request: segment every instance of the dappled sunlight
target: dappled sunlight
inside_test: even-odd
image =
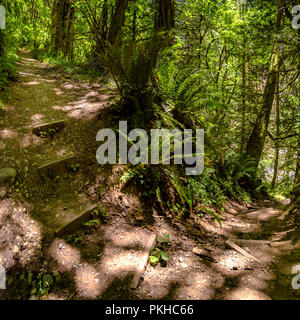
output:
[[[274,209],[275,208],[263,208],[265,209],[260,209],[260,210],[248,213],[247,216],[248,217],[251,219],[253,219],[263,221],[271,220],[273,218],[280,216],[282,213],[282,211]]]
[[[55,88],[53,89],[55,93],[55,94],[61,96],[59,95],[64,95],[65,94],[64,91],[59,88]],[[55,105],[53,108],[55,109]]]
[[[101,263],[101,267],[105,270],[109,270],[110,275],[126,275],[126,273],[130,272],[134,272],[142,257],[142,252],[139,253],[139,254],[135,251],[123,251],[123,253],[120,249],[119,252],[114,252],[114,255],[110,252],[104,251],[105,256],[102,260]]]
[[[225,251],[223,255],[218,256],[218,263],[215,267],[218,271],[225,275],[230,275],[232,272],[234,269],[237,275],[242,272],[243,272],[245,268],[249,266],[249,260],[245,257],[238,253],[232,250],[228,251]]]
[[[18,133],[10,129],[4,129],[0,131],[0,137],[4,139],[8,139],[17,137],[18,135]]]
[[[100,273],[92,266],[88,264],[84,263],[76,268],[75,282],[78,293],[81,297],[88,298],[95,298],[101,294],[104,290],[105,286],[102,286],[106,283],[102,281],[101,280],[99,276]]]
[[[91,119],[101,110],[108,99],[108,95],[104,96],[98,93],[99,92],[92,91],[87,94],[76,101],[70,103],[66,106],[61,109],[61,110],[66,111],[68,112],[68,116],[72,118],[89,120],[90,119]]]
[[[42,121],[45,116],[44,114],[35,114],[31,116],[30,119],[31,120],[33,125],[36,125]]]
[[[0,265],[4,266],[7,269],[11,268],[15,263],[16,260],[20,265],[24,266],[35,258],[36,258],[37,252],[41,247],[41,227],[37,222],[30,217],[26,207],[21,204],[17,204],[9,199],[0,201],[0,226],[1,224],[0,233]]]
[[[66,83],[61,86],[61,87],[65,89],[65,90],[69,90],[74,88],[74,85],[71,83]]]
[[[80,254],[78,250],[74,248],[63,240],[61,239],[55,239],[53,243],[51,245],[49,249],[49,253],[52,258],[58,263],[58,266],[61,271],[69,271],[73,269],[74,267],[80,263]]]
[[[271,298],[265,294],[260,291],[255,290],[250,288],[245,287],[241,287],[241,288],[234,289],[234,290],[227,293],[224,298],[226,299],[224,300],[271,300]]]
[[[30,81],[28,82],[24,82],[23,85],[28,86],[38,85],[42,83],[39,81]]]
[[[56,156],[60,157],[61,156],[67,156],[65,155],[70,154],[70,151],[66,148],[61,148],[57,150],[56,151]]]
[[[23,72],[19,71],[18,73],[19,75],[24,77],[29,76],[37,76],[35,74],[31,73]]]
[[[224,231],[233,232],[237,232],[249,233],[254,231],[258,228],[257,224],[239,220],[235,219],[228,219],[222,223],[222,228]]]
[[[261,270],[257,270],[254,272],[249,272],[249,271],[241,275],[239,283],[240,283],[240,286],[253,287],[259,290],[265,290],[267,287],[267,281],[271,280],[274,276],[270,273],[265,272],[267,271]]]
[[[30,146],[36,146],[42,143],[43,142],[42,139],[33,134],[29,133],[31,134],[27,134],[21,137],[19,141],[19,144],[21,148],[26,148]]]
[[[209,300],[214,298],[215,287],[220,288],[224,284],[224,280],[222,276],[217,277],[217,280],[215,275],[211,276],[209,272],[200,272],[197,270],[188,274],[187,277],[182,285],[179,289],[177,293],[178,299],[182,298],[183,299],[190,299]]]

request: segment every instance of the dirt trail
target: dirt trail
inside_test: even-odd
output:
[[[49,293],[44,299],[210,299],[300,299],[300,290],[293,289],[291,283],[294,276],[291,272],[292,267],[300,263],[299,234],[280,210],[267,203],[258,204],[256,210],[233,203],[227,206],[222,218],[222,229],[208,217],[202,218],[194,217],[183,223],[165,216],[160,216],[149,208],[145,208],[135,193],[120,191],[119,182],[123,167],[100,167],[95,160],[97,145],[95,139],[98,129],[109,127],[111,119],[103,116],[101,121],[96,117],[106,110],[106,103],[113,99],[113,91],[104,84],[78,80],[31,58],[30,53],[23,52],[18,67],[19,81],[10,85],[10,97],[5,106],[7,111],[5,119],[0,119],[0,149],[1,167],[11,167],[17,169],[18,175],[14,184],[0,187],[6,194],[0,202],[0,262],[8,271],[8,289],[0,292],[0,298],[36,299],[44,289]],[[148,264],[143,280],[137,290],[133,291],[129,288],[132,274],[140,260],[145,241],[152,232],[170,235],[170,244],[163,244],[170,257],[165,266],[159,265],[154,268]],[[72,211],[81,210],[92,204],[98,205],[98,225],[82,228],[61,238],[54,236],[51,228],[56,217]],[[76,156],[75,169],[56,177],[42,179],[37,173],[38,166],[45,161],[61,157],[71,152]],[[32,126],[55,120],[66,120],[66,128],[52,137],[38,137],[32,134]],[[230,239],[262,262],[258,264],[225,245],[226,239]],[[41,288],[38,280],[45,276],[50,276],[50,288]],[[191,252],[195,248],[203,250],[205,255],[200,256]],[[243,242],[242,239],[255,240]]]

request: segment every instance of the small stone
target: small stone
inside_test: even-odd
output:
[[[178,262],[183,262],[185,260],[181,257],[180,256],[178,260],[180,261]]]

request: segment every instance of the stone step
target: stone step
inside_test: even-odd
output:
[[[47,231],[57,236],[61,237],[67,233],[72,233],[83,227],[83,223],[88,221],[93,218],[93,212],[97,209],[97,205],[90,202],[89,198],[84,194],[69,194],[65,193],[67,194],[62,194],[60,198],[54,198],[48,201],[40,207],[36,208],[34,214],[34,218],[39,221],[40,221]]]
[[[55,160],[50,160],[42,164],[38,167],[38,172],[40,176],[45,176],[52,177],[52,178],[65,173],[67,170],[71,170],[73,165],[74,166],[76,162],[76,158],[74,154],[73,153],[63,157]]]
[[[72,233],[80,229],[84,223],[90,220],[94,211],[97,207],[97,205],[92,205],[87,208],[81,211],[77,214],[75,213],[65,212],[64,214],[60,214],[57,218],[58,223],[59,222],[60,226],[56,228],[55,233],[58,237],[62,237],[63,236],[67,233]]]
[[[60,120],[58,121],[57,121],[46,123],[33,127],[32,132],[34,134],[37,136],[46,135],[51,135],[60,131],[64,128],[65,128],[65,120]]]

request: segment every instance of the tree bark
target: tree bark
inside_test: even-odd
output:
[[[273,47],[273,51],[271,57],[271,61],[269,67],[263,98],[262,106],[256,120],[256,122],[251,135],[249,139],[246,147],[245,156],[246,160],[251,161],[249,164],[253,169],[251,176],[252,179],[254,179],[256,175],[259,164],[262,154],[265,142],[267,135],[267,130],[269,125],[270,117],[274,100],[276,85],[277,81],[277,77],[280,60],[280,49],[279,44],[280,43],[276,42]],[[279,6],[277,14],[277,27],[279,31],[282,23],[283,11],[283,5],[281,0],[279,0]]]
[[[71,61],[73,57],[73,43],[74,25],[75,11],[72,5],[72,1],[68,0],[55,0],[53,4],[52,21],[53,32],[52,35],[52,47],[54,53],[61,53]]]
[[[128,7],[128,0],[116,0],[116,3],[114,12],[111,20],[109,33],[108,36],[108,40],[112,46],[118,43],[120,38],[122,27],[124,22],[125,14],[126,11]]]
[[[293,188],[293,199],[296,204],[300,206],[300,133],[299,131],[298,140],[297,153],[296,166],[294,183]]]
[[[279,80],[279,69],[278,67],[277,74],[276,94],[276,106],[275,110],[276,114],[276,137],[278,138],[280,135],[280,96],[279,89],[280,91]],[[279,154],[280,140],[277,139],[275,143],[275,151],[274,170],[273,177],[271,185],[271,188],[274,189],[276,185],[278,171],[279,159]]]

